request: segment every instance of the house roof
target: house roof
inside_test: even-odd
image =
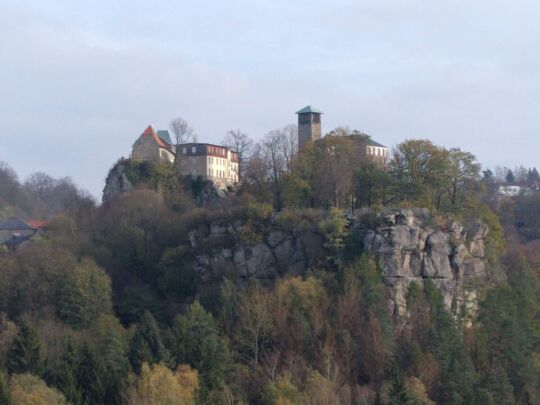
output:
[[[307,105],[307,106],[296,112],[296,114],[313,113],[322,114],[324,113],[320,110],[310,105]]]
[[[375,141],[370,138],[369,138],[367,142],[367,145],[370,146],[386,148],[387,147]]]
[[[0,223],[0,230],[32,230],[33,228],[28,224],[24,221],[18,218],[8,218]]]
[[[37,229],[44,227],[46,225],[46,221],[42,220],[35,220],[31,219],[31,220],[26,221],[32,228]]]
[[[170,151],[171,150],[170,145],[164,142],[157,134],[152,125],[149,125],[142,134],[141,136],[145,136],[152,137],[154,141],[158,144],[158,146],[168,150]]]
[[[168,130],[158,130],[157,132],[157,136],[167,144],[170,145],[172,144],[171,138]]]

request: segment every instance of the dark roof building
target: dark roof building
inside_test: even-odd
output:
[[[29,230],[33,230],[34,228],[32,227],[24,221],[18,218],[8,218],[0,223],[0,230],[5,231]]]

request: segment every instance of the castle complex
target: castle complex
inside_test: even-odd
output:
[[[157,163],[174,163],[181,168],[181,172],[196,177],[200,177],[210,180],[220,188],[224,188],[236,185],[239,181],[239,156],[237,152],[227,147],[206,143],[189,143],[173,146],[168,130],[162,130],[156,131],[150,124],[133,144],[131,158],[135,161],[143,161]],[[321,119],[322,111],[309,105],[296,112],[298,116],[298,147],[300,151],[308,142],[315,142],[321,139]],[[379,165],[384,165],[387,158],[387,147],[368,138],[366,146],[366,155]]]
[[[298,116],[298,150],[300,150],[306,143],[315,142],[321,138],[321,119],[322,111],[310,105],[309,105],[296,112]],[[366,154],[368,157],[379,165],[383,165],[386,163],[387,155],[387,147],[369,138],[366,145]]]
[[[134,161],[158,163],[175,163],[181,167],[181,172],[195,177],[200,177],[210,180],[220,188],[225,188],[237,184],[239,180],[239,160],[238,153],[227,147],[203,143],[189,143],[176,146],[172,144],[168,130],[162,130],[156,131],[150,124],[133,144],[131,157]]]

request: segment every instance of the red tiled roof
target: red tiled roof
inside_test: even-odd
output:
[[[30,225],[32,228],[37,229],[44,227],[46,225],[46,221],[42,220],[35,220],[31,219],[31,220],[26,221],[28,225]]]
[[[157,134],[152,126],[153,125],[149,125],[142,134],[143,136],[147,136],[152,137],[159,147],[161,147],[170,151],[171,150],[170,145],[168,145],[164,142],[162,140]]]

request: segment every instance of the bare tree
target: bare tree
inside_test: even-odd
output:
[[[229,130],[226,135],[222,142],[222,145],[230,148],[238,152],[239,162],[239,173],[241,179],[245,175],[246,162],[248,158],[253,147],[253,142],[246,133],[240,131],[240,129],[235,130]]]
[[[170,126],[171,131],[173,132],[174,140],[176,148],[178,148],[178,145],[197,141],[197,137],[193,129],[189,126],[188,122],[181,117],[177,117],[171,121]]]
[[[261,144],[261,149],[264,162],[271,182],[273,186],[274,202],[274,206],[277,210],[281,210],[283,203],[281,185],[281,179],[286,167],[286,160],[284,152],[286,141],[286,137],[283,130],[273,130],[266,135]]]
[[[283,144],[283,152],[285,160],[287,173],[292,170],[292,165],[298,151],[298,134],[297,125],[292,124],[283,128],[284,141]]]

